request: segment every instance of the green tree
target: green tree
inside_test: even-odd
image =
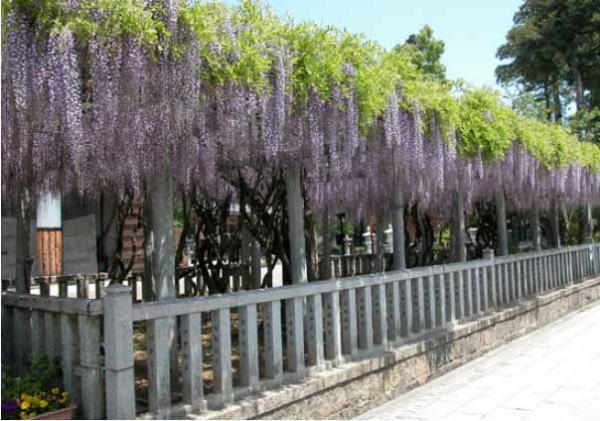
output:
[[[522,89],[544,99],[548,112],[547,117],[559,122],[564,120],[563,111],[573,96],[578,115],[569,119],[581,138],[600,142],[596,135],[598,131],[595,127],[596,117],[595,109],[600,107],[600,19],[600,2],[596,0],[525,0],[514,17],[514,25],[507,34],[507,42],[498,49],[497,57],[510,61],[496,68],[498,80],[507,85],[517,85]]]
[[[408,37],[404,44],[398,44],[394,50],[403,50],[409,54],[414,65],[426,75],[436,80],[445,81],[446,77],[446,68],[440,60],[445,50],[445,43],[441,40],[434,38],[433,34],[433,30],[429,25],[425,25],[421,29],[418,34],[413,34]]]

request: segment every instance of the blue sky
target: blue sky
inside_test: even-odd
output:
[[[478,85],[495,86],[494,68],[500,63],[495,57],[496,49],[504,42],[506,33],[512,25],[512,18],[523,0],[373,0],[369,1],[349,0],[266,0],[278,14],[283,15],[289,13],[296,21],[311,20],[324,24],[329,24],[348,29],[353,32],[364,33],[370,38],[378,41],[388,49],[398,43],[404,42],[409,35],[418,31],[423,25],[428,24],[434,29],[434,35],[445,42],[447,48],[442,60],[447,68],[448,77],[452,79],[461,78]]]

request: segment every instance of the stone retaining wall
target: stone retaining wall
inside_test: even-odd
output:
[[[579,311],[600,298],[600,278],[584,281],[533,299],[527,300],[467,323],[428,333],[424,336],[416,337],[410,342],[387,351],[380,350],[374,355],[321,372],[307,378],[303,382],[241,401],[222,410],[204,413],[197,419],[237,419],[241,418],[298,419],[350,418],[378,405],[455,368],[509,341],[535,330],[572,312]]]

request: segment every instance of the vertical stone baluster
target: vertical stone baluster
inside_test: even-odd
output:
[[[315,366],[320,369],[324,367],[324,344],[323,339],[324,335],[323,330],[323,310],[321,294],[315,294],[307,297],[307,317],[306,321],[307,339],[307,343],[308,365]]]
[[[31,315],[31,331],[32,353],[33,353],[39,356],[45,355],[45,337],[44,339],[45,319],[44,312],[39,310],[32,310]],[[7,345],[9,340],[7,338]]]
[[[346,289],[341,292],[341,301],[342,313],[341,317],[342,331],[342,350],[343,354],[348,355],[352,357],[356,355],[357,349],[357,320],[356,297],[355,289]]]
[[[468,310],[468,315],[469,317],[473,316],[474,312],[473,301],[473,281],[472,274],[473,270],[471,269],[467,269],[466,273],[467,273],[467,286],[466,290],[467,300],[466,302]]]
[[[79,378],[76,374],[76,367],[79,362],[78,347],[79,349],[78,338],[78,330],[77,319],[71,315],[62,313],[60,317],[61,341],[62,339],[61,350],[61,359],[63,387],[70,392],[72,402],[79,406],[81,402],[80,399],[80,391]]]
[[[383,284],[372,286],[372,295],[373,299],[372,310],[374,338],[374,343],[381,346],[385,349],[388,345],[387,330],[387,310],[385,292],[385,285]]]
[[[481,291],[482,291],[481,284],[481,277],[480,273],[482,269],[480,267],[476,267],[474,270],[475,278],[474,276],[475,290],[475,305],[478,314],[482,314],[483,312],[482,306]]]
[[[425,319],[425,298],[424,285],[424,281],[423,277],[417,277],[417,301],[418,305],[419,327],[419,332],[423,332],[426,328]]]
[[[455,272],[450,272],[448,282],[449,287],[448,296],[449,306],[450,310],[449,315],[449,321],[453,324],[456,320],[456,299],[455,276]]]
[[[286,319],[286,342],[287,370],[292,373],[296,374],[299,379],[303,374],[305,366],[304,363],[304,351],[303,310],[303,298],[292,298],[285,301]]]
[[[212,334],[212,346],[213,388],[214,400],[212,403],[215,408],[221,408],[233,400],[232,366],[231,359],[231,341],[230,312],[229,308],[224,308],[211,311]],[[168,352],[166,358],[168,361]]]
[[[387,322],[388,326],[388,339],[391,341],[399,341],[401,337],[401,318],[400,309],[401,311],[400,302],[400,286],[399,282],[391,282],[386,285],[387,308],[388,320]]]
[[[257,390],[259,385],[258,325],[257,324],[257,308],[255,304],[250,304],[239,308],[239,324],[238,328],[239,336],[240,368],[240,384],[253,390]]]
[[[458,312],[458,320],[465,319],[465,307],[464,286],[465,288],[464,281],[464,272],[462,269],[457,272],[458,276]]]
[[[413,298],[412,291],[412,279],[406,279],[404,282],[405,311],[406,329],[406,336],[408,337],[411,335],[413,327],[413,306],[414,306],[412,298]]]
[[[447,324],[447,319],[446,298],[447,294],[446,293],[446,273],[441,273],[438,278],[439,283],[440,305],[440,325],[444,328]]]
[[[201,313],[181,315],[181,335],[183,359],[183,402],[190,407],[192,413],[196,413],[205,408],[206,403],[203,399],[203,366],[202,343],[202,318]],[[240,368],[242,372],[242,378],[245,379],[244,373],[245,364],[248,360],[246,355],[240,357]],[[240,315],[240,324],[243,323],[243,315]],[[242,342],[242,335],[240,335],[240,342]]]
[[[484,313],[488,312],[489,310],[489,291],[488,287],[489,281],[488,277],[489,267],[487,266],[483,266],[482,271],[482,309]]]
[[[341,330],[340,303],[340,298],[338,290],[333,292],[325,293],[323,297],[324,304],[325,338],[325,358],[333,362],[334,365],[338,365],[342,363]]]
[[[369,351],[373,348],[373,335],[372,312],[371,287],[361,287],[357,289],[358,313],[358,348]]]
[[[282,359],[282,341],[281,310],[281,305],[280,301],[273,301],[262,305],[264,324],[264,342],[265,374],[267,378],[272,379],[281,380],[283,370]]]
[[[79,351],[79,369],[81,396],[81,406],[84,419],[102,419],[104,416],[104,407],[102,387],[98,386],[102,384],[101,347],[101,317],[97,316],[93,316],[77,315]],[[132,389],[130,397],[134,394]]]
[[[511,303],[510,286],[510,285],[509,263],[504,263],[503,266],[503,275],[504,297],[504,303]]]
[[[436,325],[436,311],[435,286],[435,275],[429,275],[427,278],[428,286],[429,298],[428,296],[429,304],[429,312],[430,324],[429,326],[432,330]]]
[[[524,284],[521,271],[521,262],[522,261],[519,260],[515,261],[515,288],[516,294],[515,298],[516,300],[520,300],[523,295],[523,284]]]
[[[162,418],[168,416],[171,404],[170,375],[170,359],[169,352],[171,324],[169,318],[162,318],[147,321],[146,327],[148,378],[149,411],[154,414]]]

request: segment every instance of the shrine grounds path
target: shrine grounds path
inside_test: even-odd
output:
[[[496,420],[501,421],[524,420],[562,421],[581,420],[600,420],[600,304],[596,304],[580,312],[569,315],[539,330],[496,349],[490,353],[362,415],[359,419],[406,420]]]

